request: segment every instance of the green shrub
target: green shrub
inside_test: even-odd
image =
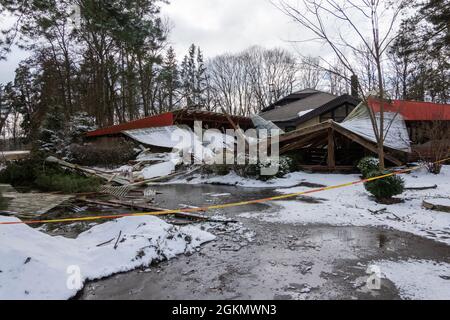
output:
[[[113,167],[113,166],[126,164],[130,160],[135,158],[136,152],[133,143],[125,140],[120,141],[120,142],[112,144],[89,144],[83,145],[75,144],[70,147],[70,152],[73,162],[81,165],[90,166],[96,166]]]
[[[271,164],[270,161],[263,163],[261,162],[257,164],[253,164],[235,167],[235,170],[238,175],[245,177],[257,179],[263,181],[267,181],[274,178],[278,178],[282,177],[291,172],[295,170],[296,166],[294,162],[290,156],[281,156],[279,160],[279,165],[277,173],[273,175],[263,175],[261,171],[265,168],[270,168]]]
[[[373,157],[365,157],[358,163],[357,167],[360,171],[364,178],[368,178],[368,177],[370,173],[378,170],[379,168],[379,160]]]
[[[28,186],[32,184],[36,178],[39,164],[37,162],[31,159],[27,159],[8,163],[10,164],[0,172],[0,183],[10,184],[13,186]]]
[[[60,191],[64,193],[73,193],[94,192],[98,191],[101,182],[98,178],[80,176],[80,175],[73,173],[68,172],[66,173],[47,174],[43,173],[39,174],[35,182],[35,186],[44,191]]]
[[[2,193],[0,191],[0,210],[6,210],[7,208],[7,200],[4,198]]]
[[[367,191],[371,193],[377,200],[382,201],[390,200],[394,196],[403,193],[404,189],[404,181],[401,177],[397,176],[389,176],[389,177],[372,181],[365,183],[365,187]],[[367,178],[370,178],[380,176],[387,173],[385,172],[377,171],[373,171],[367,174]]]
[[[98,178],[87,177],[61,168],[56,165],[45,163],[39,158],[32,158],[26,160],[18,161],[9,163],[7,167],[0,172],[0,183],[10,184],[15,187],[23,187],[36,188],[43,191],[60,191],[66,193],[93,192],[97,190],[101,182]]]

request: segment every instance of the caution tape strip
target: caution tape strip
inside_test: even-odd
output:
[[[394,172],[379,176],[347,183],[325,187],[294,193],[283,195],[260,199],[224,204],[202,207],[183,209],[168,210],[152,212],[134,213],[120,214],[100,216],[95,216],[71,218],[44,220],[32,220],[9,222],[0,222],[0,225],[13,225],[24,224],[28,225],[37,224],[65,223],[72,222],[84,222],[100,220],[116,219],[126,217],[157,216],[181,213],[188,213],[203,212],[218,209],[223,209],[228,208],[268,202],[293,198],[302,195],[306,195],[326,191],[347,187],[378,180],[393,176],[404,174],[423,168],[426,164],[400,170]],[[432,163],[435,164],[439,164],[450,160],[449,158]]]

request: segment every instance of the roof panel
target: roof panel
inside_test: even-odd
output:
[[[283,106],[278,107],[272,110],[260,114],[264,119],[272,121],[286,121],[295,120],[299,117],[298,114],[303,111],[315,109],[324,105],[337,98],[337,96],[324,92],[320,92],[309,96],[303,99],[292,102]]]
[[[443,120],[450,121],[450,104],[441,104],[425,102],[411,101],[394,100],[390,103],[385,102],[384,109],[385,111],[394,112],[399,112],[403,117],[407,121],[428,121]],[[369,102],[370,105],[375,112],[380,112],[380,102],[374,99],[370,99]]]

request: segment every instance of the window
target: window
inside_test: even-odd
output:
[[[322,122],[327,121],[331,119],[333,119],[333,115],[332,112],[328,112],[328,113],[321,115],[320,120]]]
[[[347,116],[347,106],[345,105],[342,106],[334,110],[334,121],[338,122],[342,122]]]
[[[296,129],[296,127],[294,126],[286,126],[284,131],[287,132],[295,131]]]

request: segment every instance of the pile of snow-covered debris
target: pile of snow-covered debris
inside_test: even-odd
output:
[[[99,279],[117,273],[129,271],[141,267],[148,267],[152,262],[172,258],[180,254],[194,252],[203,243],[214,240],[215,236],[194,226],[174,227],[155,217],[127,217],[95,226],[91,229],[81,234],[75,240],[62,237],[53,237],[23,224],[13,225],[2,225],[0,229],[0,290],[0,299],[67,299],[73,297],[81,288],[83,283],[88,280]],[[13,222],[18,220],[14,218],[0,217],[1,222]]]
[[[57,163],[65,167],[83,171],[123,185],[127,184],[144,183],[148,180],[169,178],[175,175],[188,173],[192,170],[197,170],[201,164],[216,163],[224,158],[224,153],[234,154],[235,137],[224,134],[217,130],[199,130],[195,132],[186,126],[170,126],[166,127],[149,128],[124,131],[123,133],[142,145],[138,156],[127,164],[115,169],[76,166],[68,162],[64,162],[51,156],[46,161]],[[160,152],[162,148],[166,152]]]

